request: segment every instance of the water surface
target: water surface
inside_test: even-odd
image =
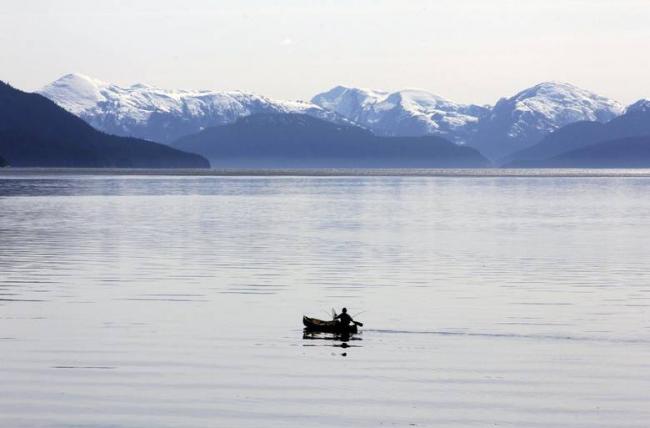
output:
[[[514,174],[421,171],[410,176],[365,172],[340,174],[332,171],[306,176],[294,171],[265,176],[262,172],[156,175],[141,171],[13,171],[0,175],[0,425],[4,427],[144,427],[378,426],[647,427],[650,416],[650,283],[648,245],[650,234],[650,178],[647,171],[532,171]],[[343,348],[338,340],[303,340],[300,319],[303,313],[321,317],[344,304],[367,325],[362,334]]]

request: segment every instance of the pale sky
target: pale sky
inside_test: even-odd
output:
[[[567,81],[626,103],[650,96],[650,0],[221,0],[2,0],[0,11],[0,78],[23,90],[35,90],[61,76],[74,71],[124,85],[140,82],[170,88],[231,90],[240,89],[282,99],[309,99],[315,94],[339,84],[389,90],[420,88],[459,102],[490,103],[539,82],[551,80]]]

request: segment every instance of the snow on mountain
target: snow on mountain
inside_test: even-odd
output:
[[[620,103],[567,83],[553,82],[545,82],[523,91],[511,98],[499,102],[495,107],[493,115],[504,107],[510,112],[513,122],[508,135],[514,138],[527,132],[531,126],[537,130],[547,133],[567,124],[579,121],[589,121],[606,122],[623,113],[625,109]]]
[[[102,95],[102,91],[106,90],[110,85],[102,81],[78,74],[69,74],[52,83],[44,88],[39,92],[75,115],[79,115],[89,110],[94,107],[99,103],[108,100]]]
[[[339,123],[347,121],[335,113],[308,102],[298,101],[278,101],[254,94],[237,91],[228,92],[172,90],[162,89],[142,84],[124,87],[79,74],[69,74],[44,87],[40,93],[72,113],[82,118],[96,128],[112,134],[138,137],[158,142],[169,143],[182,136],[198,132],[204,128],[231,123],[242,117],[258,113],[300,113]]]
[[[443,98],[421,90],[404,90],[391,93],[383,91],[338,86],[328,91],[317,95],[311,100],[314,104],[337,113],[356,123],[366,127],[381,136],[415,136],[431,134],[441,135],[457,142],[465,142],[477,124],[480,117],[490,111],[486,107],[458,104]]]
[[[626,112],[634,112],[638,111],[645,112],[650,112],[650,100],[646,99],[642,99],[627,107]]]
[[[326,109],[332,110],[380,135],[412,135],[437,134],[456,142],[473,145],[489,156],[498,157],[534,144],[551,132],[568,124],[579,121],[594,121],[605,122],[623,113],[625,108],[617,102],[569,84],[557,82],[546,82],[525,90],[510,98],[503,98],[493,107],[458,104],[427,92],[415,90],[405,90],[392,93],[381,91],[338,86],[313,98],[312,102]]]
[[[545,82],[522,91],[510,98],[500,99],[494,107],[459,104],[421,90],[404,90],[392,92],[338,86],[313,98],[311,102],[295,101],[278,101],[250,93],[235,91],[226,92],[206,91],[166,90],[141,84],[125,87],[105,82],[78,74],[69,74],[42,89],[40,93],[99,129],[112,134],[132,136],[167,143],[209,127],[232,123],[242,117],[259,113],[301,113],[337,123],[357,124],[381,136],[417,136],[431,134],[441,136],[457,143],[472,145],[495,159],[537,143],[545,136],[557,129],[573,122],[588,121],[606,122],[623,113],[626,109],[617,102],[567,83]],[[627,109],[650,108],[650,101],[641,100]]]
[[[488,156],[502,156],[514,151],[519,150],[537,143],[546,135],[568,124],[580,121],[589,121],[606,122],[622,114],[626,110],[620,103],[567,83],[557,82],[545,82],[524,90],[512,97],[499,100],[490,113],[482,118],[472,144]]]

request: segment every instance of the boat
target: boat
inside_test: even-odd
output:
[[[303,315],[303,323],[305,327],[305,331],[312,332],[317,332],[330,333],[342,335],[356,334],[358,331],[357,325],[344,326],[339,322],[334,320],[330,321],[326,321],[308,317]]]

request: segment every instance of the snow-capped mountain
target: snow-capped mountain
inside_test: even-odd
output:
[[[131,136],[167,143],[209,127],[233,123],[241,117],[262,113],[294,113],[305,114],[333,122],[359,125],[380,136],[418,136],[431,134],[441,136],[457,143],[471,145],[490,157],[499,158],[537,143],[546,135],[568,124],[580,121],[606,122],[623,113],[626,109],[617,102],[567,83],[546,82],[522,91],[510,98],[502,98],[493,106],[483,106],[459,104],[421,90],[406,90],[391,92],[338,86],[313,98],[311,102],[274,100],[250,93],[236,91],[228,92],[206,91],[167,90],[140,84],[124,87],[77,74],[70,74],[46,86],[39,92],[99,129],[112,134]],[[642,100],[627,108],[628,110],[650,108],[650,101]]]
[[[625,109],[620,103],[567,83],[557,82],[545,82],[520,92],[511,98],[504,98],[498,101],[490,113],[482,118],[471,144],[489,156],[498,157],[532,145],[538,142],[546,135],[564,126],[575,122],[586,121],[606,122],[624,113]]]
[[[626,112],[626,113],[631,112],[638,112],[636,111],[645,112],[650,112],[650,100],[646,99],[642,99],[627,107]]]
[[[125,87],[109,83],[79,74],[69,74],[46,86],[39,92],[70,112],[80,117],[96,128],[111,134],[136,137],[158,142],[169,143],[180,137],[198,132],[208,127],[232,123],[242,117],[258,113],[302,113],[335,122],[348,122],[335,113],[310,103],[301,101],[278,101],[254,94],[236,91],[229,92],[172,90],[162,89],[141,84]]]
[[[379,135],[414,135],[437,134],[456,142],[470,144],[491,157],[499,157],[534,144],[551,132],[568,124],[579,121],[594,121],[605,122],[623,113],[626,109],[617,102],[569,84],[556,82],[546,82],[525,90],[510,98],[503,98],[493,107],[458,104],[423,91],[408,90],[390,93],[384,91],[339,87],[318,95],[312,99],[313,103],[336,112],[345,117],[368,128]]]
[[[488,113],[490,108],[473,105],[462,105],[421,90],[404,90],[391,93],[384,91],[338,86],[328,91],[317,95],[312,99],[313,103],[321,107],[335,112],[381,136],[417,136],[431,134],[439,135],[464,144],[475,129],[480,117]]]

